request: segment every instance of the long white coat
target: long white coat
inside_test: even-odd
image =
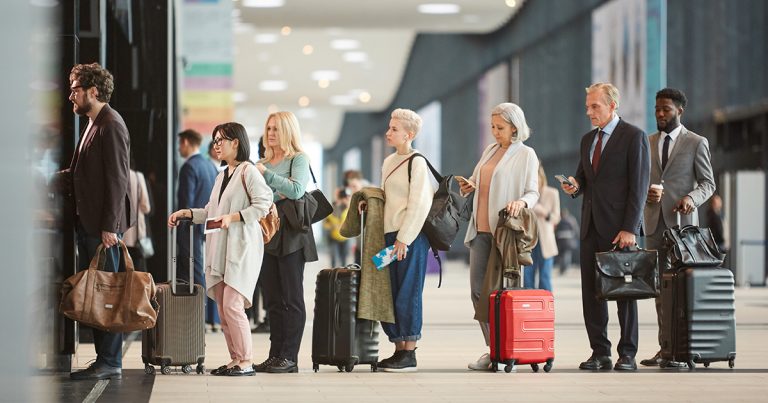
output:
[[[213,299],[212,287],[222,281],[242,294],[246,300],[246,309],[252,305],[251,301],[262,264],[264,247],[259,219],[265,217],[272,203],[273,194],[260,172],[251,164],[243,163],[237,166],[219,201],[220,191],[226,170],[218,174],[207,207],[200,209],[193,209],[193,222],[197,224],[204,223],[207,218],[215,218],[226,214],[241,213],[244,221],[232,222],[228,229],[206,235],[205,268],[207,295]],[[242,174],[247,165],[245,180],[252,200],[249,200],[242,182]]]
[[[491,231],[495,230],[498,220],[498,212],[511,201],[522,200],[526,202],[528,208],[533,208],[539,199],[538,184],[538,159],[534,150],[520,142],[511,144],[495,168],[492,176],[488,199],[488,212]],[[479,185],[480,181],[489,180],[486,178],[480,178],[480,171],[482,167],[492,156],[499,146],[496,142],[486,148],[474,170],[470,180]],[[470,241],[477,236],[476,216],[478,199],[477,193],[473,199],[473,211],[465,238],[465,244],[468,248]]]

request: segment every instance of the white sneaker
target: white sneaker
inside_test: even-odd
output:
[[[468,369],[473,370],[486,371],[490,369],[491,361],[490,356],[487,352],[478,358],[476,362],[470,362],[468,365]]]

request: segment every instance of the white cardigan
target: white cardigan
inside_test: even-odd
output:
[[[522,200],[526,202],[528,208],[533,208],[539,199],[538,184],[538,159],[534,150],[520,142],[511,144],[495,168],[491,179],[488,201],[488,211],[490,228],[495,231],[498,221],[498,212],[510,202],[518,200]],[[469,179],[479,186],[480,181],[488,179],[480,177],[480,171],[483,165],[491,158],[498,147],[498,142],[488,146],[484,151],[470,178]],[[470,241],[476,237],[477,233],[476,217],[478,198],[476,194],[473,198],[473,211],[465,238],[465,244],[468,248]]]
[[[239,292],[246,300],[246,308],[251,306],[253,293],[259,276],[263,258],[264,247],[259,219],[265,217],[272,203],[273,193],[256,167],[243,162],[235,170],[219,201],[220,190],[226,170],[218,174],[207,207],[200,209],[192,209],[194,223],[203,224],[208,217],[215,218],[226,214],[241,213],[244,221],[232,222],[228,229],[206,235],[205,260],[205,270],[207,295],[213,299],[212,287],[222,281]],[[242,170],[248,165],[245,175],[246,183],[252,200],[248,200],[241,178]]]

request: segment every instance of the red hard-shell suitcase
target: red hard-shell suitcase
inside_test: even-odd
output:
[[[492,363],[491,367],[492,371],[496,372],[498,363],[506,363],[505,372],[510,372],[515,364],[530,364],[534,372],[538,371],[540,363],[545,363],[543,368],[546,373],[551,370],[554,359],[554,299],[552,293],[546,290],[530,289],[504,289],[495,291],[490,296],[489,316],[490,322],[490,355]]]

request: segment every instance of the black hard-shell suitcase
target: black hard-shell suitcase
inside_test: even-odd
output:
[[[345,370],[350,373],[357,364],[370,364],[372,372],[377,370],[378,352],[378,322],[357,318],[357,304],[360,273],[359,266],[353,264],[346,267],[321,270],[317,277],[313,328],[312,351],[313,370],[317,372],[320,364],[337,366],[340,371]]]
[[[734,279],[731,271],[723,268],[684,268],[680,270],[665,272],[662,277],[662,331],[661,358],[670,361],[686,362],[690,370],[694,368],[696,363],[703,363],[706,368],[714,361],[728,361],[729,367],[733,368],[736,354],[735,345],[735,312]]]
[[[172,230],[172,239],[169,263],[169,274],[170,282],[157,285],[157,300],[160,307],[155,328],[142,331],[142,360],[145,365],[145,374],[155,374],[154,365],[160,365],[162,374],[171,374],[171,366],[181,366],[184,373],[192,373],[192,365],[196,365],[196,372],[201,375],[204,371],[205,347],[205,325],[204,321],[205,289],[199,284],[194,284],[194,254],[193,243],[194,231],[190,229],[190,264],[190,283],[177,286],[176,275],[177,258],[176,253],[176,226]],[[191,219],[179,220],[179,225],[191,225]]]

